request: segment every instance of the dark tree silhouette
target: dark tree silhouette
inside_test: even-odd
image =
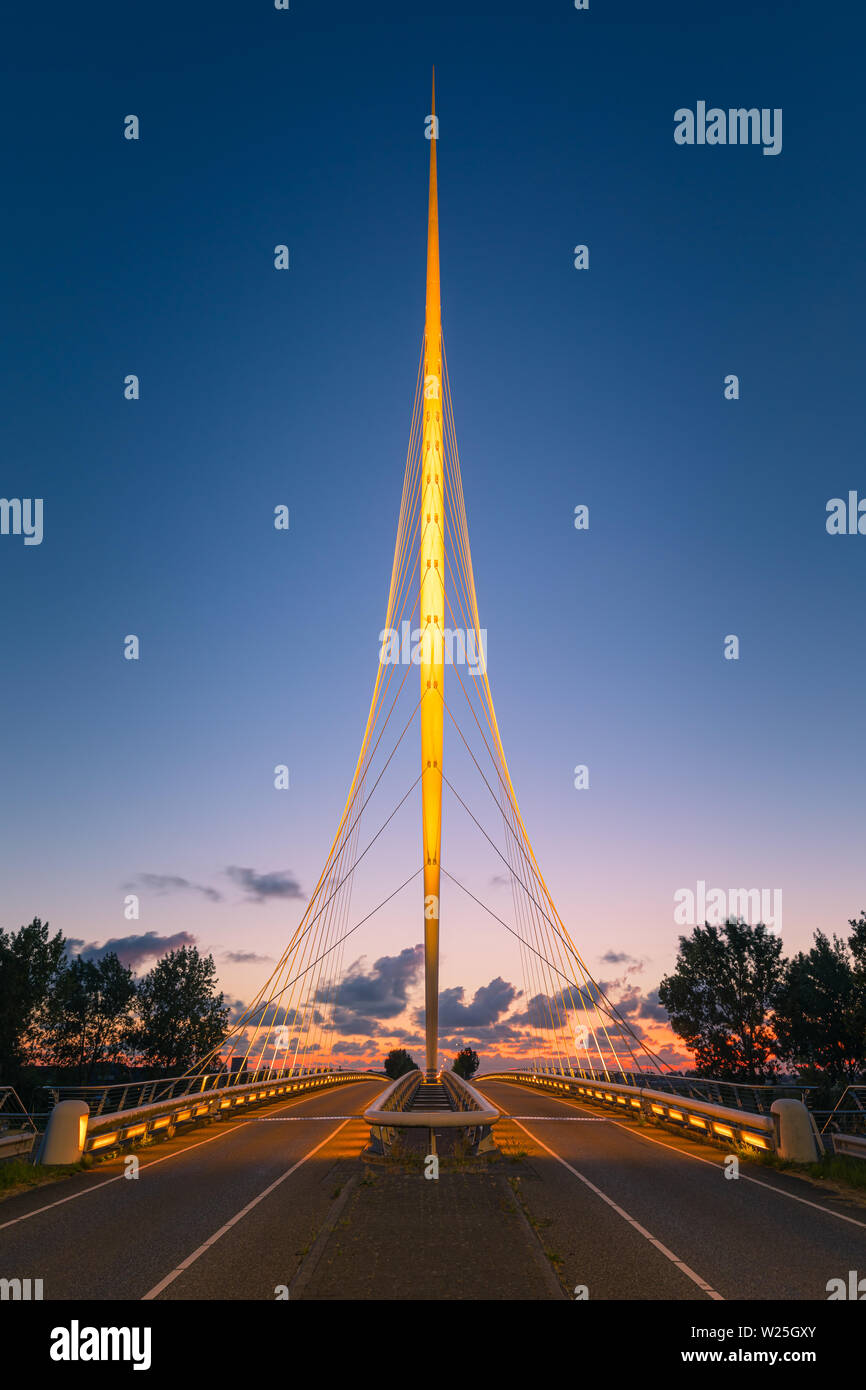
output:
[[[41,1017],[59,977],[66,967],[65,942],[60,932],[49,938],[49,924],[35,916],[31,923],[14,932],[0,931],[0,1080],[14,1086],[20,1085],[24,1065],[37,1059]]]
[[[455,1074],[468,1081],[478,1069],[480,1062],[477,1052],[467,1046],[462,1049],[453,1060],[452,1069]]]
[[[394,1080],[411,1071],[417,1069],[417,1063],[405,1049],[392,1049],[384,1060],[384,1069],[388,1077]]]
[[[100,1063],[121,1059],[131,1042],[136,989],[131,970],[121,964],[116,954],[110,951],[98,962],[76,957],[57,979],[45,1012],[44,1041],[46,1054],[59,1066],[75,1068],[81,1083],[91,1082]]]
[[[680,937],[675,971],[662,979],[657,996],[670,1016],[671,1027],[695,1054],[698,1075],[760,1083],[776,1075],[776,1047],[770,1017],[784,971],[780,939],[763,924],[751,925],[730,918],[723,926],[695,926],[690,937]]]
[[[137,993],[138,1025],[134,1033],[134,1042],[145,1063],[162,1072],[181,1073],[203,1058],[222,1041],[226,1031],[228,1011],[223,1002],[224,995],[216,990],[216,974],[212,956],[202,957],[196,947],[183,946],[166,954],[140,982]]]

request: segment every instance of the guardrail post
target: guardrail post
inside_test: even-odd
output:
[[[69,1100],[61,1102],[51,1111],[42,1148],[41,1163],[48,1165],[74,1164],[81,1159],[87,1132],[89,1108],[83,1101]]]
[[[791,1099],[778,1099],[771,1104],[776,1151],[781,1158],[798,1163],[809,1163],[817,1161],[820,1155],[812,1117],[802,1101]]]

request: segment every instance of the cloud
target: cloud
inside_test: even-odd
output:
[[[161,895],[173,892],[190,891],[200,893],[212,902],[219,902],[223,900],[223,895],[217,890],[211,887],[194,883],[182,876],[147,873],[141,873],[129,884],[125,885],[126,891],[134,891],[137,886]]]
[[[485,1048],[495,1044],[511,1043],[521,1047],[530,1043],[528,1036],[514,1027],[509,1019],[495,1024],[467,1028],[448,1036],[439,1038],[440,1047],[447,1051],[458,1051],[469,1042]]]
[[[599,986],[590,980],[580,985],[564,986],[552,995],[538,994],[532,997],[527,1003],[525,1011],[512,1015],[509,1021],[515,1024],[524,1024],[534,1026],[545,1026],[544,1021],[549,1024],[551,1017],[557,1022],[562,1019],[571,1011],[578,1013],[589,1008],[602,998],[600,991],[609,988],[602,982]]]
[[[642,997],[641,1018],[650,1019],[663,1022],[667,1022],[669,1018],[668,1012],[659,1002],[658,989],[654,989]]]
[[[645,962],[623,951],[616,951],[611,949],[599,958],[604,963],[614,965],[626,965],[625,975],[641,973],[644,969]]]
[[[494,887],[498,887],[507,886],[509,882],[509,878],[505,875],[501,874],[494,874],[489,881],[489,886]]]
[[[363,956],[353,963],[339,985],[334,1017],[335,1029],[352,1033],[364,1033],[370,1036],[381,1036],[381,1030],[375,1032],[377,1021],[399,1017],[407,1007],[410,988],[417,983],[423,963],[423,946],[419,944],[412,948],[406,948],[396,956],[382,956],[375,961],[372,971],[366,972],[362,969]],[[317,995],[318,1002],[326,1002],[330,990],[326,985]]]
[[[92,961],[98,961],[111,952],[115,953],[122,964],[134,969],[145,960],[164,955],[166,952],[195,944],[197,938],[184,930],[169,936],[160,936],[154,931],[143,934],[109,939],[101,945],[95,942],[86,943],[81,939],[70,938],[67,943],[73,954]]]
[[[253,952],[241,951],[228,951],[223,953],[223,959],[235,964],[264,963],[272,961],[272,957],[257,954]]]
[[[462,985],[439,992],[439,1020],[441,1029],[459,1029],[482,1028],[496,1023],[518,997],[519,993],[514,985],[498,976],[487,985],[478,987],[470,1003],[464,1003],[465,990]],[[423,1015],[418,1019],[419,1025]]]
[[[225,873],[246,892],[248,901],[262,902],[272,898],[283,899],[304,899],[305,895],[299,883],[288,870],[259,874],[252,868],[236,866],[230,866],[225,869]]]

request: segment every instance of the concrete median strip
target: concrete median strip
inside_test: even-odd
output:
[[[724,1301],[724,1297],[655,1237],[623,1208],[527,1128],[521,1121],[514,1119],[514,1123],[531,1139],[543,1149],[605,1203],[633,1228],[638,1233],[694,1283],[713,1301]],[[503,1118],[505,1114],[501,1107],[497,1106]],[[535,1117],[537,1121],[543,1122],[545,1117]],[[497,1105],[491,1099],[491,1104]]]

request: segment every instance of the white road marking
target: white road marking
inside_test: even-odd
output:
[[[680,1259],[610,1197],[536,1136],[519,1121],[513,1121],[536,1143],[545,1150],[602,1200],[655,1248],[663,1255],[714,1301],[725,1301],[723,1296]]]
[[[46,1205],[0,1224],[0,1231],[71,1201],[124,1179],[125,1173],[120,1173],[114,1177],[92,1185]],[[180,1156],[200,1147],[225,1137],[243,1126],[243,1122],[222,1130],[217,1134],[141,1165],[138,1170],[142,1172],[161,1163]],[[312,1098],[312,1095],[306,1095],[286,1104],[283,1108],[292,1107]],[[346,1085],[365,1084],[362,1082],[353,1082]],[[317,1116],[298,1118],[318,1118]]]
[[[149,1291],[142,1296],[142,1301],[153,1300],[221,1238],[310,1158],[339,1133],[350,1120],[346,1119],[342,1123],[242,1209]]]
[[[839,1220],[866,1229],[866,1223],[799,1196],[779,1187],[741,1172],[738,1181],[745,1180],[783,1197],[813,1208]],[[651,1137],[612,1118],[608,1122],[616,1126],[635,1139],[655,1144],[679,1156],[703,1163],[721,1172],[722,1159],[718,1162],[681,1149],[674,1145]],[[578,1105],[578,1102],[563,1100],[559,1097],[550,1096],[546,1099],[552,1099],[562,1104]],[[536,1121],[543,1121],[548,1118],[555,1119],[556,1117],[533,1116]],[[499,1083],[515,1085],[518,1083]]]
[[[745,1180],[774,1193],[813,1208],[826,1214],[866,1230],[866,1223],[789,1192],[774,1185],[746,1174],[741,1171],[739,1175],[739,1181]],[[721,1172],[721,1161],[717,1163],[707,1158],[679,1149],[675,1146],[635,1131],[630,1131],[619,1122],[613,1121],[616,1125],[635,1137],[660,1146],[683,1157],[707,1164]]]

